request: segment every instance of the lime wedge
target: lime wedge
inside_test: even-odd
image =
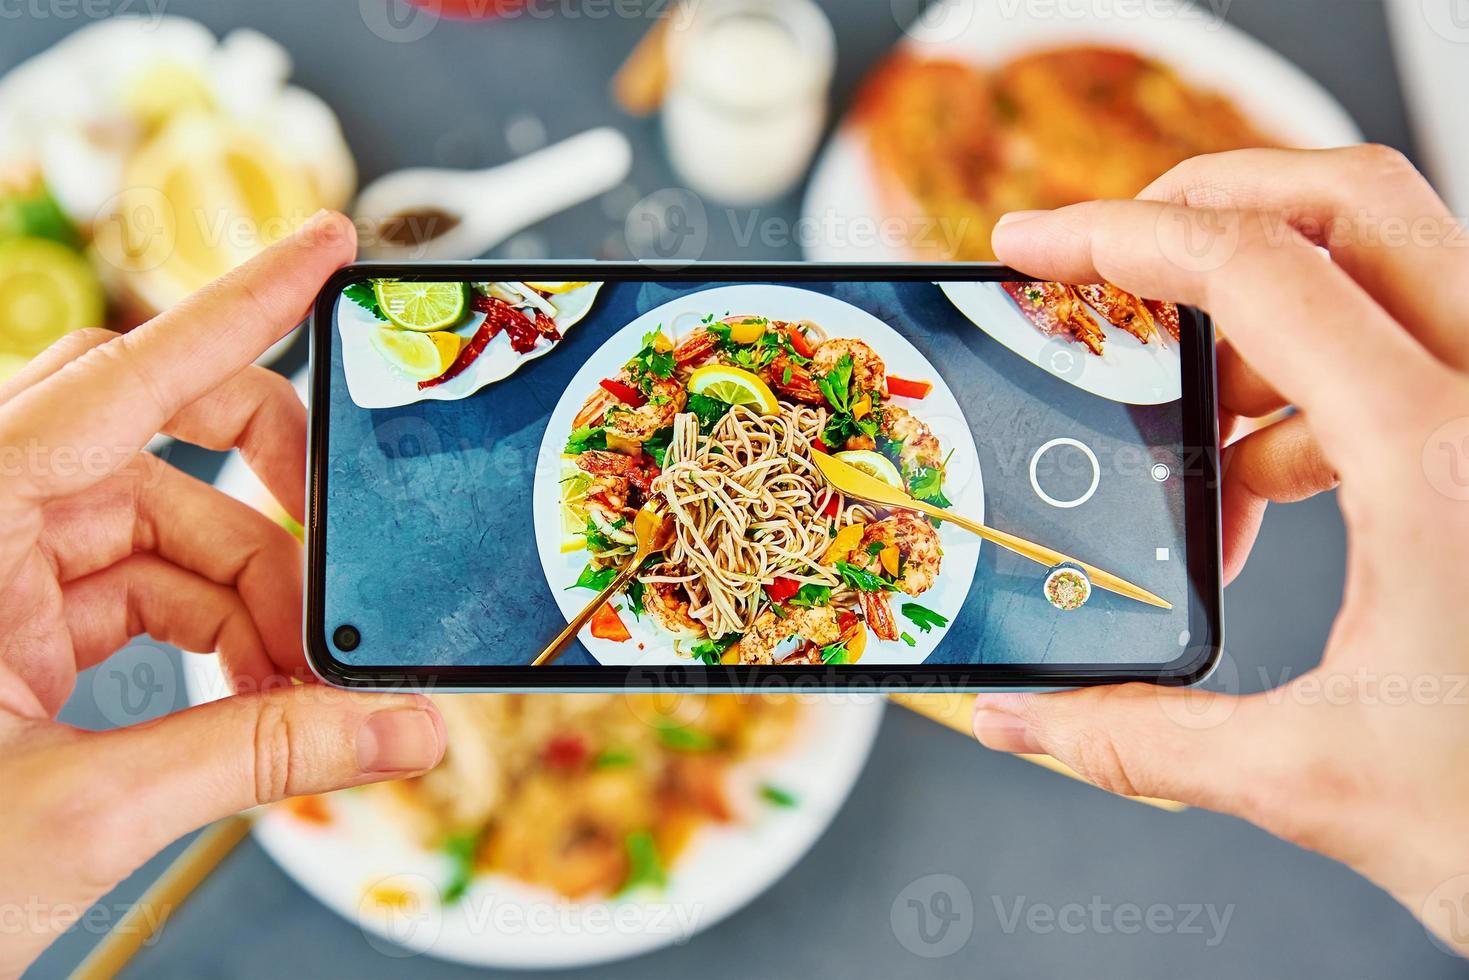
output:
[[[452,364],[460,349],[462,338],[455,334],[444,332],[423,333],[397,330],[389,327],[379,327],[371,336],[372,345],[384,359],[414,380],[427,380],[438,377]]]
[[[19,238],[0,243],[0,352],[28,358],[40,352],[62,335],[78,329],[102,325],[104,316],[102,292],[91,267],[81,255],[53,241],[36,238]]]
[[[901,475],[897,468],[886,456],[871,450],[850,450],[835,453],[834,457],[900,491],[905,491],[905,486]]]
[[[373,286],[379,306],[392,323],[407,330],[426,332],[441,330],[458,322],[464,315],[467,303],[466,285],[458,282],[412,282],[397,280],[379,280]]]

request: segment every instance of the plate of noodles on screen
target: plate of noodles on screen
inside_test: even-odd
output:
[[[983,491],[975,442],[957,401],[935,367],[907,340],[869,312],[827,295],[794,286],[753,284],[715,287],[660,305],[617,331],[580,369],[551,416],[537,467],[534,512],[538,550],[552,593],[569,619],[607,584],[634,550],[633,517],[649,499],[661,499],[676,523],[674,543],[594,618],[579,638],[600,664],[620,666],[683,664],[770,666],[921,663],[931,655],[958,616],[974,579],[979,539],[906,510],[885,510],[841,496],[824,482],[811,455],[824,450],[916,497],[983,520]]]

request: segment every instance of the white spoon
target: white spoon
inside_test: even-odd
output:
[[[615,187],[627,176],[631,165],[631,146],[617,130],[605,127],[588,131],[502,165],[479,171],[420,168],[407,169],[380,177],[360,193],[355,210],[361,232],[363,257],[378,259],[467,259],[479,256],[514,233],[546,217]]]

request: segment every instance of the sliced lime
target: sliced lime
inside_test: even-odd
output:
[[[0,352],[26,357],[34,356],[62,335],[78,329],[102,325],[104,314],[103,295],[92,269],[81,255],[53,241],[36,238],[19,238],[0,243]]]
[[[464,282],[416,282],[396,280],[379,280],[374,285],[374,292],[381,309],[391,322],[405,329],[423,332],[440,330],[453,325],[463,318],[467,303],[467,291]]]

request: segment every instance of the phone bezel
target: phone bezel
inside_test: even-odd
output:
[[[948,263],[942,264],[710,262],[664,266],[656,264],[599,262],[527,262],[479,260],[462,262],[358,263],[341,268],[326,282],[314,305],[309,326],[311,346],[306,598],[303,641],[310,667],[327,683],[348,688],[477,691],[571,691],[675,689],[722,691],[966,692],[989,689],[1060,688],[1140,681],[1170,686],[1197,684],[1216,666],[1222,651],[1222,581],[1219,504],[1219,444],[1213,326],[1207,313],[1182,307],[1184,423],[1184,506],[1189,580],[1200,601],[1189,609],[1189,644],[1177,660],[1160,666],[1129,664],[982,664],[795,666],[786,667],[671,665],[658,667],[360,666],[339,661],[329,647],[324,619],[326,545],[325,519],[331,361],[318,353],[328,349],[335,307],[345,286],[364,277],[439,280],[798,282],[809,281],[1027,281],[1033,278],[996,263]]]

